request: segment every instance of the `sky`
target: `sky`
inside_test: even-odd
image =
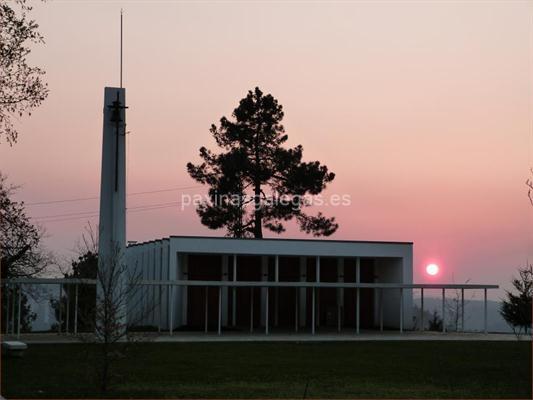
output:
[[[514,1],[381,2],[175,1],[51,1],[35,3],[33,13],[47,44],[34,47],[29,60],[45,69],[50,95],[40,108],[16,123],[21,137],[15,146],[0,143],[0,169],[13,183],[22,185],[15,198],[26,201],[28,214],[46,228],[46,245],[63,259],[71,258],[87,222],[97,225],[104,87],[119,85],[119,14],[124,8],[124,86],[127,92],[127,177],[128,193],[153,192],[128,196],[127,240],[143,241],[173,235],[223,235],[224,231],[211,231],[201,225],[193,207],[169,207],[133,212],[134,207],[182,202],[182,195],[206,193],[186,173],[187,161],[199,162],[198,150],[202,145],[216,149],[208,127],[231,113],[247,92],[257,86],[278,99],[285,111],[284,123],[291,146],[303,145],[305,161],[319,160],[337,175],[324,194],[349,195],[350,206],[325,206],[318,208],[341,224],[332,239],[414,242],[414,282],[496,283],[506,289],[517,268],[533,261],[533,209],[527,197],[526,180],[533,162],[532,106],[533,14],[531,3]],[[425,266],[432,261],[441,266],[436,278],[425,274]],[[296,226],[291,223],[283,237],[304,238]],[[44,204],[35,203],[82,198],[89,200]],[[490,295],[495,299],[504,295],[501,290]]]

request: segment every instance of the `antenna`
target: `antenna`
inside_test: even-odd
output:
[[[123,11],[121,8],[120,15],[120,88],[124,87],[123,86],[122,84],[123,78]]]

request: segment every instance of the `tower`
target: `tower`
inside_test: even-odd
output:
[[[125,326],[126,316],[125,281],[126,209],[126,174],[125,129],[126,123],[125,88],[106,87],[104,93],[103,129],[101,179],[100,199],[98,276],[97,299],[100,309],[104,306],[103,302],[114,302],[113,307],[116,311],[115,319],[119,320],[121,325]]]

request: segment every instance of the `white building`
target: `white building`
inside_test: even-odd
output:
[[[138,325],[152,326],[165,330],[197,330],[220,331],[224,329],[252,330],[256,329],[305,330],[314,333],[317,328],[328,330],[352,329],[401,328],[411,322],[412,290],[398,286],[412,284],[413,243],[325,240],[260,239],[241,239],[206,237],[173,236],[165,239],[131,245],[125,250],[130,274],[143,281],[128,306],[129,320]]]

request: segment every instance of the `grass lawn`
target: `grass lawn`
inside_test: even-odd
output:
[[[117,362],[114,371],[118,373],[108,397],[168,398],[172,397],[265,398],[355,398],[531,398],[531,342],[394,341],[390,342],[282,343],[145,343],[135,345],[124,359]],[[63,398],[100,397],[94,378],[94,367],[87,354],[97,349],[93,346],[75,344],[53,345],[30,345],[23,359],[2,358],[1,394],[7,398]]]

